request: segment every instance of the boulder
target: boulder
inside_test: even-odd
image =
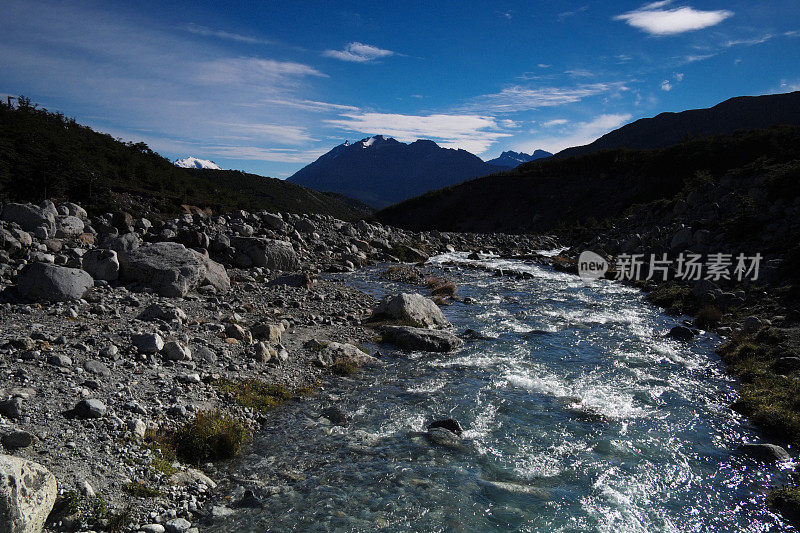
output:
[[[457,449],[461,447],[462,441],[458,435],[442,427],[430,428],[426,433],[426,436],[430,442],[448,448]]]
[[[48,236],[53,236],[56,231],[55,214],[47,210],[44,210],[32,204],[28,204],[11,203],[3,206],[2,214],[0,216],[5,221],[18,224],[24,231],[31,232],[35,232],[40,228],[44,227]]]
[[[383,342],[387,342],[408,350],[435,352],[448,352],[457,349],[463,345],[463,341],[448,331],[438,330],[434,330],[404,326],[384,326],[379,329]]]
[[[317,355],[316,361],[321,367],[330,366],[337,362],[344,362],[352,364],[356,366],[360,366],[374,361],[374,358],[353,345],[348,343],[330,342],[321,349]]]
[[[175,341],[170,341],[165,343],[161,351],[162,355],[166,360],[177,361],[191,360],[191,349],[182,343]]]
[[[439,428],[443,428],[448,430],[457,435],[461,435],[463,433],[463,429],[459,422],[452,418],[446,418],[448,419],[437,420],[428,425],[427,429]]]
[[[265,212],[260,215],[263,224],[267,227],[273,230],[278,231],[282,231],[286,229],[286,224],[280,216],[270,213]]]
[[[370,321],[377,322],[389,322],[416,327],[439,328],[450,327],[451,323],[446,319],[437,305],[430,299],[418,294],[401,293],[401,294],[390,295],[381,300],[373,312]]]
[[[58,266],[38,262],[26,266],[18,276],[17,292],[23,299],[34,301],[62,301],[77,300],[83,297],[87,290],[93,286],[94,282],[91,276],[83,270]]]
[[[313,233],[317,231],[316,225],[310,220],[306,218],[301,218],[294,223],[295,229],[300,232],[309,234]]]
[[[161,336],[156,333],[142,333],[138,334],[133,334],[131,338],[132,342],[141,353],[155,353],[161,351],[164,347],[164,342]]]
[[[84,399],[77,403],[71,413],[76,417],[82,419],[102,418],[105,414],[107,409],[104,403],[98,399]]]
[[[227,291],[230,287],[230,280],[223,266],[195,251],[173,242],[160,242],[142,246],[135,250],[120,254],[120,276],[123,280],[137,282],[156,291],[160,295],[168,297],[183,297],[191,290],[202,285],[210,285],[220,291]]]
[[[71,216],[59,216],[56,221],[57,226],[56,237],[63,238],[74,237],[83,234],[85,225],[81,219],[75,216]]]
[[[0,455],[0,531],[7,533],[37,533],[42,531],[45,522],[55,502],[57,494],[57,485],[55,477],[45,468],[38,464],[21,458],[5,455]]]
[[[84,254],[82,260],[82,269],[89,273],[95,280],[101,280],[112,281],[118,279],[120,267],[118,256],[116,251],[108,249],[93,249]]]
[[[253,267],[264,267],[273,270],[293,270],[299,267],[298,257],[290,242],[272,239],[253,237],[233,237],[230,244],[235,250],[235,263],[242,268]]]
[[[685,326],[680,325],[672,327],[667,336],[675,339],[684,341],[691,340],[695,334],[693,330]]]

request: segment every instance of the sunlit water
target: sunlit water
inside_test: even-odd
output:
[[[718,341],[707,336],[687,345],[664,337],[676,320],[647,303],[635,289],[603,280],[588,286],[577,277],[517,262],[494,260],[483,264],[531,272],[535,278],[520,281],[465,267],[441,273],[457,282],[459,295],[477,300],[474,304],[455,303],[443,310],[459,333],[470,327],[488,338],[468,342],[464,348],[451,354],[401,353],[381,348],[383,365],[350,379],[327,385],[325,391],[304,401],[282,407],[273,425],[256,438],[253,451],[230,467],[237,477],[273,485],[262,509],[242,511],[216,524],[211,531],[539,531],[544,532],[793,531],[765,506],[764,490],[785,480],[787,465],[763,466],[735,451],[739,443],[760,440],[760,434],[729,408],[735,385],[712,350]],[[465,429],[463,446],[456,451],[429,443],[422,433],[430,420],[455,417]],[[340,278],[376,296],[411,288],[377,280],[378,267]],[[332,425],[322,413],[334,404],[352,416],[346,427]],[[462,253],[436,257],[431,263],[468,262]]]

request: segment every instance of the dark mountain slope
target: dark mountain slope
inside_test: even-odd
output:
[[[738,129],[756,129],[767,128],[777,124],[800,125],[800,91],[791,93],[756,96],[744,96],[732,98],[709,108],[690,110],[677,113],[662,113],[652,118],[641,119],[615,130],[584,146],[568,148],[556,154],[555,158],[563,158],[605,149],[621,148],[642,149],[662,148],[676,144],[689,138],[731,133]]]
[[[345,143],[336,147],[290,177],[288,181],[318,190],[331,191],[380,207],[435,189],[463,182],[468,179],[498,171],[501,167],[489,165],[476,156],[464,150],[444,149],[431,140],[419,140],[409,144],[382,136],[374,136],[351,144]]]
[[[633,151],[623,149],[603,151],[564,159],[549,159],[525,164],[510,172],[481,178],[405,201],[378,212],[375,216],[382,222],[413,230],[428,230],[486,232],[500,231],[514,233],[551,231],[561,226],[584,224],[620,217],[633,205],[674,197],[689,181],[716,179],[736,169],[745,169],[754,174],[770,165],[800,160],[800,127],[782,126],[765,130],[739,131],[731,135],[691,140],[666,149]]]
[[[59,113],[51,113],[37,108],[21,96],[21,104],[16,108],[0,104],[0,201],[40,201],[46,198],[75,201],[94,211],[108,211],[121,207],[144,214],[180,212],[182,203],[220,211],[236,209],[325,213],[344,219],[355,219],[363,217],[365,206],[279,180],[236,171],[181,169],[153,151],[145,143],[125,143],[81,125]]]

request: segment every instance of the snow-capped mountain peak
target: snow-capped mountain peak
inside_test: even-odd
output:
[[[215,163],[213,161],[201,159],[191,156],[184,158],[175,160],[173,164],[178,167],[187,168],[208,169],[221,170],[221,168]]]

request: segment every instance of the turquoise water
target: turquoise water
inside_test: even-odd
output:
[[[235,516],[217,523],[211,531],[409,531],[520,532],[793,531],[765,506],[763,490],[785,480],[786,465],[763,466],[736,452],[738,443],[759,440],[759,433],[729,408],[735,385],[712,350],[719,340],[704,336],[689,345],[663,337],[676,320],[645,302],[639,291],[603,280],[588,286],[576,277],[521,263],[487,260],[483,264],[531,272],[532,280],[501,278],[480,270],[448,267],[441,273],[457,282],[460,296],[475,298],[475,304],[456,303],[443,309],[459,333],[470,327],[485,336],[450,354],[398,353],[382,348],[382,364],[338,385],[334,381],[320,393],[304,401],[287,405],[254,443],[254,452],[232,466],[238,478],[262,482],[263,509],[239,511]],[[463,445],[457,450],[430,444],[423,433],[428,422],[440,417],[455,417],[465,429]],[[340,278],[378,296],[410,287],[377,281],[378,267]],[[322,413],[334,405],[351,417],[345,426],[333,425]],[[432,263],[468,262],[462,253],[436,257]]]

